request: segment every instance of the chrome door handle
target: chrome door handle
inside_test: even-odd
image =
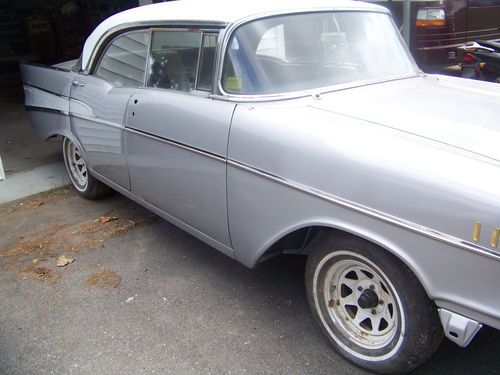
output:
[[[83,83],[77,82],[79,81],[72,81],[72,85],[75,86],[77,86],[82,87],[86,85]]]

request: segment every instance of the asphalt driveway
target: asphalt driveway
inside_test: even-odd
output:
[[[228,374],[365,374],[344,360],[331,349],[310,315],[303,285],[304,258],[296,256],[280,257],[249,270],[118,194],[98,202],[84,200],[70,189],[63,188],[24,201],[0,207],[0,374],[13,374],[221,373]],[[485,328],[466,350],[446,341],[430,362],[415,373],[423,374],[498,374],[500,366],[500,333]]]

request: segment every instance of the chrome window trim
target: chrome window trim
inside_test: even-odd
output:
[[[218,59],[219,38],[221,34],[219,30],[202,30],[202,36],[199,56],[198,67],[197,78],[196,80],[195,91],[201,91],[211,93],[213,93],[215,81],[216,71],[216,63]],[[214,56],[214,64],[212,74],[212,81],[211,88],[207,90],[199,89],[198,86],[198,81],[200,73],[200,66],[202,55],[203,43],[205,35],[214,35],[217,37],[216,46],[216,50]]]
[[[200,30],[200,39],[199,43],[197,60],[196,67],[195,78],[194,87],[192,91],[196,90],[198,85],[199,76],[200,70],[200,64],[202,52],[203,42],[204,32]]]
[[[141,87],[146,87],[149,79],[149,75],[150,71],[149,66],[151,56],[152,48],[152,36],[153,30],[154,29],[150,28],[148,29],[149,39],[147,49],[146,63],[145,68],[145,73],[144,77],[143,86]]]
[[[461,239],[454,236],[431,229],[406,220],[353,202],[325,192],[273,174],[259,169],[233,159],[228,158],[227,164],[234,167],[299,191],[350,210],[407,230],[455,247],[483,256],[500,261],[500,253],[476,244]]]
[[[84,74],[89,74],[95,69],[96,61],[99,57],[101,49],[106,48],[110,41],[110,38],[114,39],[114,35],[123,35],[122,31],[125,32],[143,29],[148,29],[156,27],[162,28],[169,27],[182,27],[186,28],[193,27],[197,27],[201,28],[212,27],[220,29],[228,25],[227,23],[210,21],[197,21],[179,20],[177,21],[171,21],[165,22],[161,21],[155,22],[136,22],[124,23],[108,30],[99,39],[94,45],[92,50],[90,53],[90,57],[86,68],[80,72]]]
[[[331,92],[341,91],[353,88],[367,86],[387,82],[395,81],[405,79],[415,78],[423,75],[423,73],[398,75],[382,78],[384,79],[377,79],[353,82],[319,88],[278,94],[245,95],[228,94],[223,92],[222,94],[214,94],[213,97],[217,99],[242,103],[247,102],[259,102],[295,99],[311,96],[317,97],[318,95]]]

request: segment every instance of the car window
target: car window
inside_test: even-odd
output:
[[[204,32],[203,37],[198,80],[197,87],[198,90],[211,91],[212,87],[214,69],[215,55],[217,43],[217,34],[205,33]]]
[[[154,31],[152,36],[151,51],[149,62],[148,80],[147,86],[189,92],[194,90],[196,79],[198,60],[201,42],[201,31],[179,30],[167,30],[165,31]]]
[[[285,49],[284,28],[282,24],[272,28],[265,33],[262,37],[257,48],[256,54],[262,56],[266,56],[273,57],[284,60],[286,57],[285,53]]]
[[[231,36],[225,53],[222,77],[222,86],[225,92],[237,94],[273,94],[313,89],[354,82],[383,79],[403,75],[416,74],[417,70],[413,60],[403,45],[389,16],[385,14],[372,12],[319,12],[310,14],[295,14],[265,18],[249,22],[236,29]]]
[[[113,40],[104,53],[94,74],[113,83],[115,85],[120,87],[127,86],[142,86],[144,83],[145,71],[149,33],[145,31],[130,32],[119,37]]]

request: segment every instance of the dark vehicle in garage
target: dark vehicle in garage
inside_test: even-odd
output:
[[[449,65],[458,63],[457,48],[465,43],[480,40],[500,42],[500,0],[445,0],[443,1],[411,1],[411,32],[410,49],[417,63],[422,67]],[[403,23],[403,16],[404,0],[369,1],[382,5],[390,9],[399,28]]]

